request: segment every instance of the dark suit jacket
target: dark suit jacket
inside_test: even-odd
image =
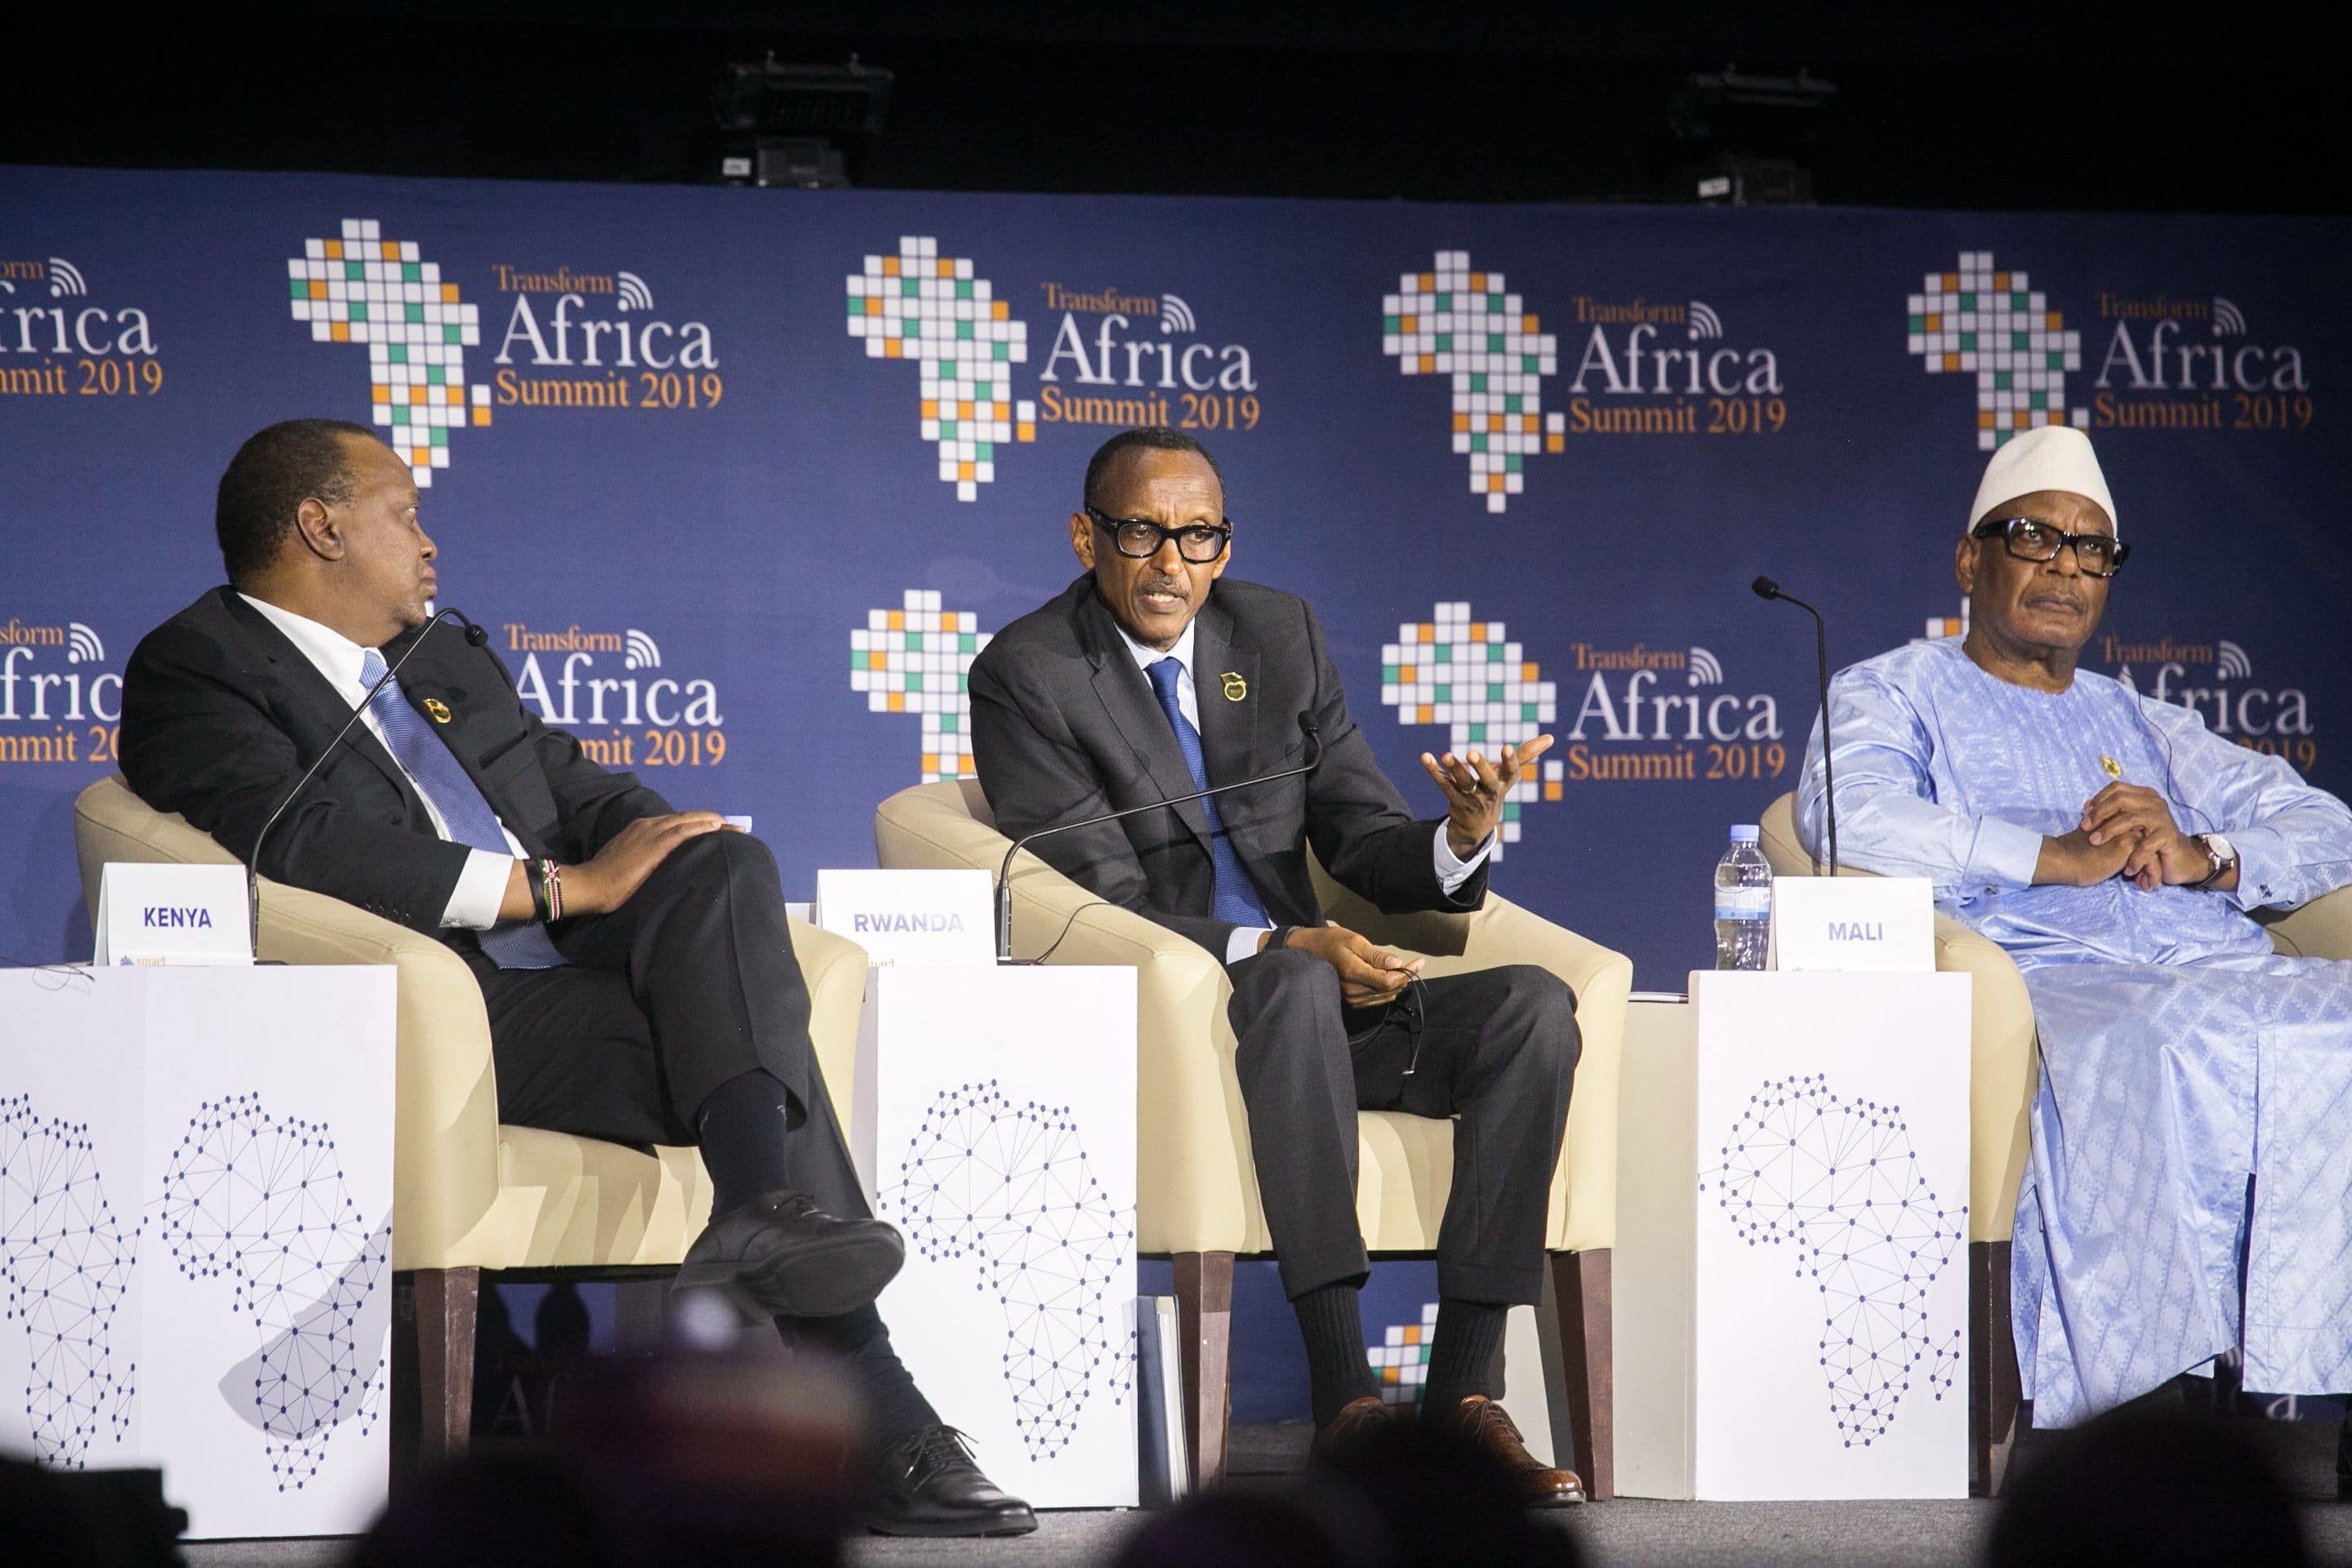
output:
[[[1432,845],[1438,819],[1414,820],[1348,713],[1343,689],[1311,608],[1290,594],[1223,577],[1196,615],[1192,666],[1208,783],[1221,784],[1300,764],[1308,750],[1297,716],[1313,714],[1326,748],[1320,767],[1303,777],[1217,797],[1229,837],[1276,924],[1321,925],[1306,857],[1308,846],[1333,879],[1387,912],[1476,909],[1486,893],[1486,863],[1450,898],[1436,879]],[[1190,793],[1196,788],[1162,709],[1087,576],[996,635],[969,672],[973,742],[980,778],[1002,831],[1015,838],[1042,827]],[[1102,897],[1171,927],[1223,958],[1234,926],[1212,917],[1213,878],[1206,814],[1199,802],[1044,839],[1034,849],[1043,859]],[[1244,696],[1228,699],[1226,673],[1238,676]]]
[[[352,711],[295,645],[228,587],[212,590],[142,640],[124,672],[120,756],[126,781],[153,808],[180,813],[242,860],[249,858],[262,826]],[[436,699],[452,717],[426,727],[444,740],[529,855],[573,865],[588,858],[631,820],[671,810],[656,794],[588,760],[569,733],[548,728],[520,702],[504,662],[449,624],[437,626],[399,675],[399,686],[414,707]],[[263,849],[259,871],[278,880],[322,892],[462,947],[469,938],[438,925],[470,850],[440,838],[407,778],[362,721],[279,819]],[[394,663],[419,634],[412,631],[381,650]]]

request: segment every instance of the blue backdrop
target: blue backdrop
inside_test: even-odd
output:
[[[1670,987],[1709,954],[1706,881],[1725,834],[1792,784],[1812,710],[1810,626],[1746,591],[1762,571],[1827,609],[1838,663],[1881,650],[1963,613],[1948,563],[1986,449],[2025,420],[2082,422],[2099,445],[2135,555],[2092,658],[2341,789],[2344,430],[2346,221],[1427,205],[715,190],[0,169],[0,952],[43,960],[87,953],[69,836],[72,795],[108,769],[121,668],[137,637],[221,576],[208,521],[219,469],[254,428],[298,414],[373,419],[429,476],[424,521],[441,546],[444,599],[482,621],[539,707],[684,805],[753,815],[799,897],[819,866],[871,863],[870,810],[889,789],[964,767],[957,679],[978,641],[1070,579],[1066,528],[1087,454],[1118,426],[1151,419],[1193,427],[1228,474],[1237,573],[1312,598],[1374,748],[1420,810],[1439,805],[1413,760],[1421,749],[1549,728],[1555,775],[1523,799],[1496,887],[1636,959],[1640,984]]]

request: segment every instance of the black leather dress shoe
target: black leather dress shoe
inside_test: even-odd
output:
[[[904,1260],[904,1241],[891,1226],[874,1219],[841,1220],[824,1213],[807,1194],[779,1189],[712,1220],[688,1250],[672,1289],[719,1289],[745,1300],[763,1312],[791,1317],[830,1317],[850,1312],[871,1302],[895,1276]]]
[[[1037,1529],[1035,1515],[1026,1502],[1004,1494],[978,1469],[965,1435],[942,1424],[922,1429],[882,1453],[877,1494],[867,1513],[866,1524],[875,1533],[936,1538],[1026,1534]]]

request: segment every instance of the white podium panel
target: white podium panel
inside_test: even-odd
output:
[[[1128,1507],[1139,1500],[1135,1366],[1136,996],[1134,971],[1124,967],[890,967],[868,970],[852,1146],[877,1213],[906,1234],[908,1261],[880,1300],[895,1345],[942,1418],[971,1435],[983,1469],[1003,1488],[1040,1507]]]
[[[11,1309],[0,1329],[0,1389],[26,1392],[0,1397],[0,1445],[64,1468],[161,1467],[167,1499],[188,1510],[195,1538],[341,1534],[364,1530],[383,1506],[387,1486],[394,975],[389,966],[23,970],[0,973],[0,1269]]]
[[[1618,1478],[1629,1495],[1721,1500],[1958,1498],[1967,1495],[1966,1260],[1969,1086],[1969,979],[1963,974],[1694,973],[1690,1005],[1639,1003],[1632,1010],[1622,1066],[1619,1237],[1614,1267]]]

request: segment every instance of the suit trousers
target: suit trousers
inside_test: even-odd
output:
[[[719,831],[690,839],[670,854],[619,910],[563,921],[552,931],[568,964],[545,970],[501,970],[475,950],[467,956],[487,1001],[502,1121],[630,1144],[695,1144],[695,1114],[713,1088],[738,1075],[762,1068],[783,1083],[789,1094],[785,1160],[793,1184],[836,1217],[868,1217],[868,1210],[819,1070],[809,1035],[810,1000],[792,945],[779,875],[770,850],[749,835]]]
[[[1337,972],[1316,955],[1286,948],[1234,963],[1229,1016],[1237,1038],[1236,1070],[1247,1116],[1262,1202],[1288,1297],[1368,1274],[1370,1264],[1356,1216],[1359,1109],[1455,1118],[1453,1182],[1436,1247],[1441,1295],[1492,1303],[1534,1303],[1541,1287],[1545,1223],[1580,1046],[1572,991],[1553,973],[1530,965],[1507,966],[1424,981],[1386,1007],[1353,1010],[1343,1004]]]

